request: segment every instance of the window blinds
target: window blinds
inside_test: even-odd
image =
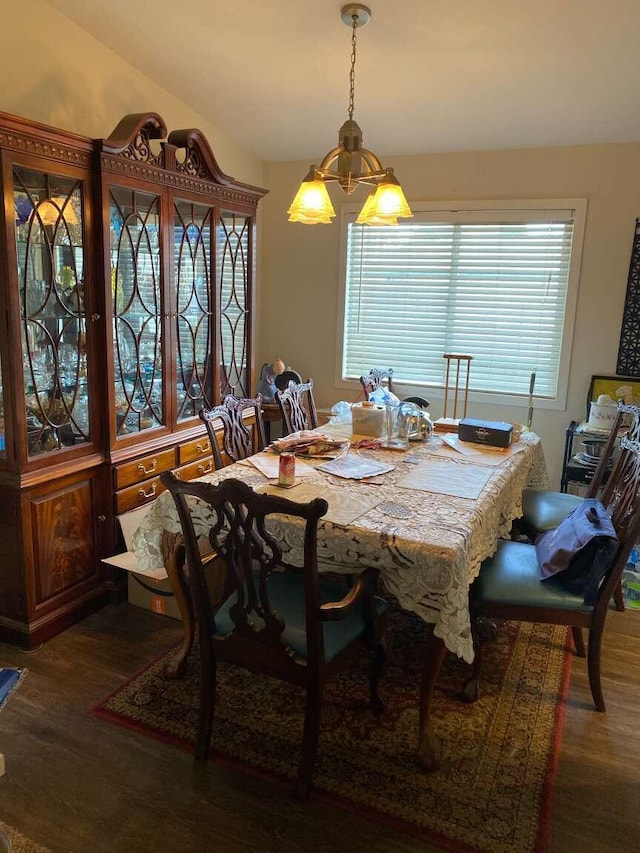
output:
[[[440,386],[444,384],[444,352],[472,355],[472,390],[527,395],[531,372],[536,371],[536,397],[555,397],[558,383],[573,234],[573,210],[492,211],[482,210],[419,215],[410,223],[391,228],[347,224],[347,236],[343,354],[343,378],[356,378],[377,364],[392,365],[396,381]]]

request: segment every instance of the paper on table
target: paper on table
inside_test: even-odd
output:
[[[279,474],[279,456],[267,453],[260,453],[249,457],[246,461],[252,465],[266,477],[272,479],[278,478]],[[301,460],[296,459],[295,474],[298,477],[310,476],[314,472],[314,468]]]
[[[441,437],[443,443],[464,455],[480,455],[480,451],[471,446],[467,443],[461,441],[455,433],[448,433]]]
[[[493,472],[485,467],[470,465],[460,465],[431,459],[425,461],[414,467],[410,471],[397,485],[401,487],[472,499],[477,499],[488,480],[493,476]]]
[[[390,464],[381,463],[353,453],[348,453],[347,455],[320,465],[315,469],[344,478],[357,480],[375,476],[394,470],[395,466]]]
[[[274,484],[270,484],[256,488],[257,492],[272,494],[289,499],[298,503],[308,502],[317,497],[321,497],[327,500],[329,506],[327,514],[321,519],[339,525],[344,526],[348,525],[380,503],[383,499],[375,494],[366,493],[363,489],[330,489],[325,482],[321,484],[306,482],[302,482],[291,489],[283,489]]]
[[[440,437],[443,443],[440,447],[429,446],[428,453],[432,455],[438,455],[448,458],[467,458],[477,464],[492,467],[498,467],[515,454],[524,450],[527,445],[520,441],[505,449],[488,447],[481,445],[460,441],[455,434],[448,434]]]

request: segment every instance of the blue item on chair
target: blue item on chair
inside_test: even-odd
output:
[[[586,604],[594,604],[600,582],[610,568],[617,552],[618,542],[616,531],[610,518],[600,501],[596,499],[585,499],[555,529],[547,531],[537,538],[535,547],[542,580],[554,577],[571,592],[583,595]]]

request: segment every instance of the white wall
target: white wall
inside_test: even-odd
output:
[[[3,3],[2,12],[2,49],[0,53],[0,77],[1,81],[0,110],[93,138],[108,137],[123,116],[130,113],[158,112],[170,129],[199,128],[205,134],[222,171],[246,183],[264,186],[264,169],[262,161],[249,154],[206,118],[198,114],[117,56],[42,0]]]
[[[535,409],[533,427],[542,436],[553,487],[558,488],[565,428],[571,419],[584,419],[590,375],[615,373],[621,321],[636,217],[640,215],[640,143],[629,144],[447,154],[384,158],[385,165],[393,165],[410,202],[486,199],[587,198],[588,206],[567,406],[563,412]],[[271,164],[266,171],[270,193],[262,203],[263,249],[260,260],[263,291],[259,361],[270,360],[277,354],[304,375],[313,377],[319,406],[329,406],[338,399],[356,399],[357,387],[349,398],[336,384],[334,370],[340,265],[338,217],[332,225],[306,226],[287,222],[286,211],[309,163]],[[469,415],[504,420],[526,420],[526,407],[500,407],[491,410],[475,405]],[[330,189],[334,206],[347,200],[336,187]],[[432,416],[441,416],[441,402],[433,397]],[[358,190],[350,200],[361,202],[365,190]]]
[[[91,137],[107,137],[125,113],[155,111],[163,117],[169,129],[197,127],[205,133],[222,170],[240,180],[271,189],[260,205],[259,305],[257,365],[278,355],[305,375],[314,377],[319,405],[327,406],[347,395],[334,381],[339,263],[339,225],[305,227],[287,222],[286,210],[309,162],[265,165],[245,151],[205,117],[199,115],[71,23],[42,0],[5,4],[0,71],[3,81],[0,109]],[[394,166],[410,200],[425,200],[587,197],[588,212],[567,408],[563,413],[536,409],[533,426],[543,437],[549,467],[557,486],[565,427],[570,418],[583,418],[590,375],[614,373],[635,219],[640,213],[640,143],[635,144],[383,158]],[[478,410],[471,414],[523,421],[525,409]],[[331,142],[319,140],[318,158]],[[333,188],[334,205],[341,200]],[[361,190],[353,200],[363,200]]]

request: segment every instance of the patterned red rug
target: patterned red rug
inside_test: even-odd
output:
[[[317,764],[311,794],[457,853],[529,853],[546,849],[553,788],[564,719],[571,657],[565,627],[507,624],[485,648],[481,698],[473,705],[462,704],[457,698],[470,668],[450,655],[444,660],[434,712],[435,729],[443,744],[442,768],[435,773],[421,772],[416,761],[418,722],[417,700],[424,626],[414,617],[393,613],[388,664],[380,687],[387,707],[377,719],[366,708],[368,664],[366,656],[326,689]],[[303,720],[303,692],[297,688],[223,665],[220,669],[213,743],[214,756],[243,769],[288,780],[295,777]],[[198,693],[197,661],[190,660],[186,681],[165,681],[162,672],[171,649],[125,683],[91,711],[102,718],[191,750],[196,732]]]

